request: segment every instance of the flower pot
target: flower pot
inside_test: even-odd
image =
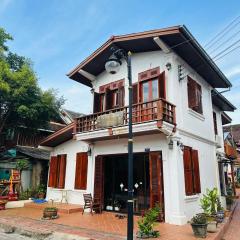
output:
[[[191,224],[193,231],[195,237],[204,238],[206,238],[207,234],[207,228],[208,224],[199,224],[191,223]]]
[[[116,211],[120,211],[120,208],[118,207],[114,207],[115,212]]]
[[[138,237],[136,238],[144,239],[153,238],[157,238],[159,235],[159,231],[154,231],[150,232],[147,234],[143,233],[139,231],[138,231],[136,235]]]
[[[112,211],[113,210],[113,206],[108,206],[110,205],[106,206],[106,210],[108,210]]]
[[[39,199],[44,199],[45,197],[45,193],[39,193],[38,196]]]
[[[207,232],[213,233],[217,231],[217,222],[215,221],[209,221],[208,224],[207,228]]]
[[[216,219],[218,223],[222,223],[224,219],[224,211],[218,211],[216,214]]]
[[[58,217],[58,210],[55,208],[45,208],[43,211],[43,218],[46,219],[54,219]]]

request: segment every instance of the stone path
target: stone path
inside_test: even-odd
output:
[[[228,229],[226,233],[222,239],[223,240],[239,240],[240,238],[240,200],[237,200],[237,205],[234,212],[233,216]]]

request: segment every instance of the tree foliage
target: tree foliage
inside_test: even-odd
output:
[[[44,91],[39,87],[36,75],[32,68],[30,60],[9,51],[5,43],[13,38],[0,27],[0,134],[5,129],[10,128],[14,128],[18,126],[25,126],[34,129],[44,127],[48,124],[49,120],[53,119],[58,113],[59,109],[64,102],[63,97],[57,98],[56,95],[56,91],[52,89]]]

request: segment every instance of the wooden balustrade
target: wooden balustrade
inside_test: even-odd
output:
[[[111,109],[106,111],[80,117],[75,119],[74,133],[78,133],[94,131],[96,130],[105,129],[109,127],[116,127],[123,126],[128,124],[129,114],[129,110],[128,105],[124,107]],[[161,122],[164,121],[174,125],[176,125],[175,109],[175,105],[172,104],[165,100],[166,99],[159,99],[147,102],[135,104],[133,105],[133,109],[132,120],[133,124],[136,124],[153,121],[157,121]]]

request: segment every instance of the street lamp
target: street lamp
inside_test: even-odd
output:
[[[128,199],[127,204],[128,208],[127,231],[127,240],[133,240],[133,143],[132,122],[132,79],[131,58],[131,52],[127,52],[122,49],[110,48],[114,52],[113,53],[107,61],[106,60],[105,67],[106,71],[111,74],[114,74],[118,72],[124,59],[127,63],[128,76],[129,86],[129,112],[128,127],[129,131],[128,136]]]

